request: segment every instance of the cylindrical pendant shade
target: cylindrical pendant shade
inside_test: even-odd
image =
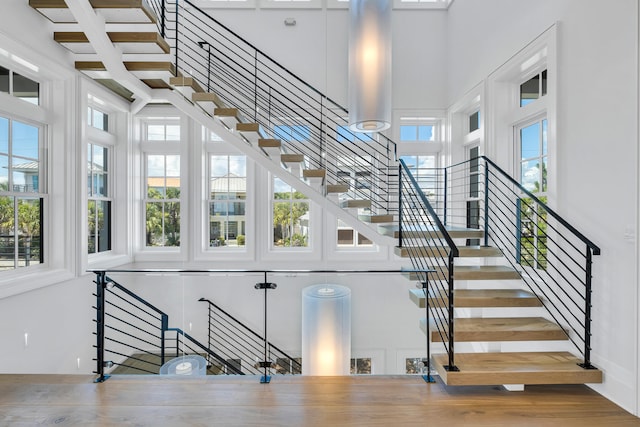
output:
[[[390,128],[391,118],[391,72],[392,68],[391,27],[391,0],[350,0],[349,55],[349,128],[354,131],[361,132],[378,132]]]
[[[350,374],[351,336],[351,292],[348,287],[332,284],[321,284],[304,288],[302,294],[302,375],[330,376]]]

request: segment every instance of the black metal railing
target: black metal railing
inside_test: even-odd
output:
[[[432,338],[430,330],[435,330],[449,357],[448,364],[444,369],[455,370],[454,353],[454,258],[458,256],[458,249],[436,212],[404,161],[400,160],[399,173],[400,191],[398,236],[400,250],[406,251],[411,260],[413,271],[433,271],[429,273],[413,274],[420,283],[425,295],[426,315],[424,328],[427,336],[427,353],[430,353],[429,346]]]
[[[203,355],[209,362],[209,374],[239,374],[260,375],[260,382],[269,383],[272,371],[278,374],[301,374],[303,361],[283,351],[268,340],[267,335],[269,302],[268,295],[278,286],[267,279],[273,276],[284,275],[285,277],[319,275],[326,280],[329,275],[396,275],[409,272],[423,277],[435,271],[417,268],[409,270],[207,270],[185,269],[114,269],[105,270],[97,269],[91,270],[96,276],[96,321],[97,381],[104,381],[111,374],[107,370],[121,367],[137,370],[143,373],[157,374],[162,366],[171,358],[183,355]],[[208,329],[205,336],[202,330],[193,336],[178,328],[169,327],[168,315],[112,279],[107,274],[170,276],[170,281],[181,275],[230,275],[249,278],[258,275],[262,279],[252,287],[264,295],[259,299],[264,305],[264,325],[261,333],[256,332],[207,298],[197,300],[208,304]],[[424,378],[432,381],[429,364]],[[429,355],[427,346],[427,361]]]
[[[104,381],[108,376],[105,370],[121,368],[134,372],[152,374],[158,374],[163,364],[171,357],[188,354],[206,355],[209,360],[215,360],[224,367],[226,373],[242,374],[235,366],[219,356],[192,337],[177,328],[169,328],[169,318],[167,314],[136,294],[107,276],[105,271],[96,272],[96,304],[93,308],[96,312],[96,356],[97,369],[93,372],[98,375],[97,382]]]
[[[272,361],[275,374],[301,374],[302,370],[300,358],[291,356],[269,341],[266,342],[266,359],[265,356],[265,338],[209,299],[200,297],[199,301],[208,303],[208,347],[220,355],[254,374],[260,374],[260,366],[255,362],[263,359]]]
[[[243,121],[260,123],[262,137],[281,139],[283,152],[304,155],[306,169],[325,169],[327,184],[349,184],[349,191],[343,198],[371,200],[373,213],[394,213],[397,209],[397,164],[395,143],[382,134],[365,134],[353,132],[348,128],[347,110],[293,73],[188,0],[149,0],[150,4],[158,17],[159,31],[171,46],[178,75],[193,77],[205,91],[214,92],[227,106],[239,109]],[[210,116],[214,111],[206,111]]]
[[[434,182],[444,190],[424,199],[425,204],[436,206],[431,210],[440,218],[442,227],[476,228],[483,231],[483,238],[465,240],[464,245],[495,246],[501,250],[508,264],[518,271],[527,287],[538,296],[552,319],[566,330],[568,338],[580,353],[583,359],[582,367],[591,368],[591,304],[593,255],[600,255],[600,248],[547,205],[545,193],[546,182],[531,183],[527,189],[487,157],[483,156],[445,168],[433,170]],[[406,206],[406,189],[403,185],[401,197],[402,206]],[[542,180],[547,179],[542,172]]]

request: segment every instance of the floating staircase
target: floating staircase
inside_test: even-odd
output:
[[[393,200],[401,189],[394,188],[393,144],[381,135],[366,138],[366,144],[356,143],[363,137],[351,135],[351,144],[335,143],[346,134],[341,130],[332,135],[327,132],[328,127],[345,128],[345,111],[324,96],[319,96],[305,84],[293,87],[297,77],[284,69],[280,85],[266,86],[258,77],[258,67],[266,60],[258,49],[243,57],[239,45],[228,46],[228,52],[236,52],[240,76],[235,80],[218,73],[209,48],[226,28],[216,23],[216,31],[204,31],[187,46],[185,39],[167,38],[157,1],[127,0],[90,0],[74,3],[70,10],[64,0],[30,0],[28,4],[56,24],[64,24],[64,31],[55,32],[52,37],[75,54],[75,68],[133,102],[170,102],[293,186],[363,235],[381,245],[396,245],[401,235]],[[548,384],[601,382],[602,371],[579,367],[580,359],[567,351],[529,352],[492,351],[505,342],[564,342],[572,333],[545,315],[541,307],[547,299],[522,285],[522,271],[502,261],[503,248],[488,246],[471,246],[461,243],[458,247],[457,260],[453,270],[455,319],[455,342],[483,347],[486,351],[456,353],[455,366],[451,368],[447,354],[434,354],[433,365],[445,383],[453,385],[488,384]],[[401,231],[405,239],[420,241],[413,245],[401,245],[395,249],[396,256],[425,259],[440,257],[450,249],[442,244],[444,238],[479,240],[485,236],[483,230],[460,227],[435,228],[430,223],[417,221],[404,224]],[[316,141],[305,145],[293,138],[286,140],[275,131],[271,117],[290,117],[295,124],[301,113],[335,114],[307,122]],[[410,299],[423,309],[448,307],[450,297],[441,290],[423,289],[425,276],[414,271],[406,273],[409,280],[419,280],[419,288],[410,290]],[[210,55],[205,67],[215,66],[198,77],[185,74],[185,67],[173,54],[186,49],[195,56]],[[431,317],[420,326],[435,344],[447,332],[447,319]],[[435,263],[429,281],[449,276],[448,266]],[[256,66],[255,74],[241,75],[251,66]],[[507,310],[509,315],[496,315],[494,310]],[[529,310],[540,310],[540,315],[531,316]],[[198,8],[189,8],[185,13],[196,13]],[[525,314],[513,315],[523,309]]]
[[[395,255],[412,260],[413,265],[430,266],[433,272],[426,275],[410,269],[405,275],[409,280],[417,281],[415,289],[408,290],[410,298],[427,316],[420,321],[420,327],[433,347],[444,345],[445,352],[433,350],[432,367],[447,385],[503,385],[517,389],[529,384],[602,383],[602,372],[590,366],[579,365],[584,362],[571,353],[570,331],[557,323],[544,307],[545,298],[529,289],[523,279],[532,273],[524,271],[524,267],[516,268],[508,262],[501,248],[495,246],[465,245],[476,240],[484,241],[484,230],[472,228],[441,226],[439,220],[429,223],[436,215],[429,214],[411,219],[426,218],[426,222],[416,223],[409,221],[400,225],[380,226],[382,232],[395,237],[404,237],[402,246],[395,247]],[[453,304],[450,308],[448,259],[453,259]],[[454,333],[449,335],[449,315],[453,315]],[[451,360],[448,354],[455,346],[456,350]],[[417,199],[408,203],[413,206],[417,205]],[[454,245],[456,256],[451,257]]]
[[[30,0],[29,5],[56,24],[62,24],[63,31],[55,31],[52,38],[75,54],[75,68],[133,102],[137,98],[136,90],[128,85],[135,78],[152,90],[145,96],[151,100],[156,97],[163,103],[168,97],[166,90],[180,94],[187,104],[173,103],[194,117],[194,111],[204,114],[205,125],[222,125],[227,134],[218,127],[214,131],[231,143],[241,141],[240,148],[251,157],[263,163],[269,159],[280,177],[288,173],[294,180],[284,180],[315,201],[323,200],[326,195],[339,194],[337,199],[328,198],[336,205],[332,212],[340,219],[378,244],[391,244],[392,240],[377,234],[377,227],[368,225],[394,221],[393,213],[373,209],[371,200],[356,198],[353,184],[330,183],[330,174],[324,164],[313,163],[314,153],[297,151],[294,143],[284,144],[273,129],[266,128],[247,112],[246,108],[239,108],[228,94],[212,89],[209,78],[214,75],[214,71],[204,80],[186,74],[175,66],[180,63],[174,48],[160,35],[165,33],[164,16],[176,12],[176,2],[129,0],[86,0],[92,9],[80,7],[69,9],[64,0]],[[89,34],[96,27],[103,27],[107,38],[94,43],[98,36]],[[115,61],[117,69],[120,63],[128,74],[125,79],[112,70]],[[367,170],[359,170],[356,174],[358,180],[368,179],[373,174]],[[210,43],[198,40],[193,49],[204,49]],[[173,28],[175,38],[168,41],[177,45],[177,29]],[[105,53],[111,60],[102,60]],[[225,84],[220,84],[220,90],[224,91]],[[356,157],[363,153],[353,152]],[[254,149],[243,146],[242,142]],[[344,135],[350,131],[341,131]]]

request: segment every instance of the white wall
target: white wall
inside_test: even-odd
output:
[[[277,61],[342,105],[347,106],[348,50],[348,13],[347,9],[311,10],[307,9],[287,10],[276,9],[242,10],[209,10],[216,18]],[[442,11],[394,10],[392,19],[393,29],[393,107],[397,109],[441,109],[446,107],[445,65],[446,47],[443,40],[446,23],[446,13]],[[290,17],[296,19],[296,26],[284,26],[284,19]]]
[[[638,13],[636,0],[624,0],[609,4],[598,1],[570,0],[456,0],[449,11],[448,38],[449,104],[454,103],[550,26],[557,22],[558,37],[557,163],[556,210],[602,248],[602,256],[595,257],[593,305],[593,363],[604,371],[605,383],[594,388],[637,415],[638,335],[638,255],[636,242],[638,219],[638,66]]]

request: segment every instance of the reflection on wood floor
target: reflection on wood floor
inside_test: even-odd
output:
[[[62,426],[324,426],[532,426],[640,426],[640,420],[585,386],[527,386],[523,392],[509,392],[498,386],[466,387],[448,387],[439,382],[427,384],[418,376],[352,376],[340,377],[274,376],[270,384],[260,384],[258,376],[230,376],[222,375],[195,377],[144,375],[115,375],[103,383],[93,383],[94,376],[78,375],[0,375],[0,426],[58,425]]]

